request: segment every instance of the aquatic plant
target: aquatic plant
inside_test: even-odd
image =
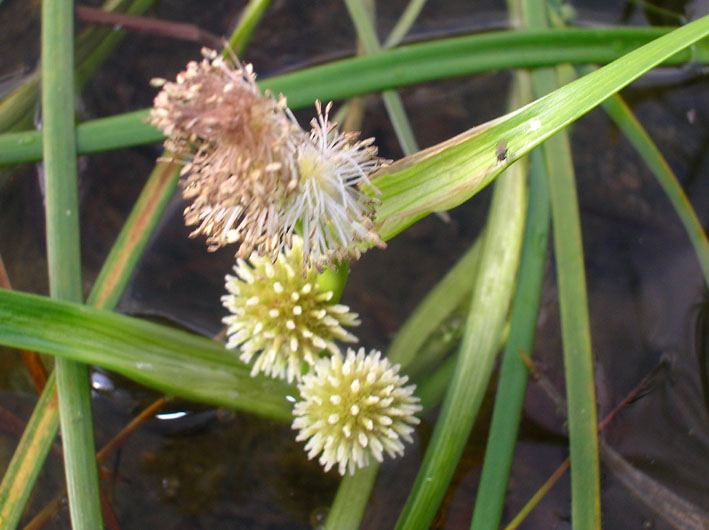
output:
[[[709,245],[694,212],[664,160],[615,93],[658,64],[707,63],[702,39],[709,34],[709,19],[699,19],[672,31],[658,28],[548,28],[549,19],[561,25],[559,14],[541,2],[510,1],[516,29],[417,43],[393,49],[422,5],[413,1],[389,42],[381,46],[361,0],[345,0],[366,54],[269,78],[257,84],[251,67],[211,52],[201,61],[191,62],[175,81],[161,81],[155,109],[74,124],[71,3],[45,0],[42,69],[43,130],[0,135],[0,162],[6,164],[43,160],[47,179],[47,238],[52,298],[0,289],[0,344],[57,355],[57,377],[50,377],[0,487],[0,522],[16,527],[61,422],[72,525],[93,530],[101,525],[86,363],[102,366],[171,395],[232,408],[294,425],[310,456],[344,474],[325,527],[358,528],[383,454],[399,455],[408,436],[414,438],[415,413],[442,403],[418,473],[396,528],[428,528],[440,506],[476,418],[502,341],[505,349],[490,436],[472,523],[474,528],[498,527],[503,508],[527,373],[519,352],[532,353],[550,216],[553,223],[564,360],[571,467],[571,520],[575,527],[598,528],[601,521],[599,451],[596,398],[578,207],[564,127],[613,96],[606,107],[647,160],[687,229],[706,280],[709,276]],[[462,204],[495,180],[495,188],[484,232],[463,264],[429,294],[396,335],[387,354],[348,351],[343,357],[337,342],[352,340],[346,328],[360,319],[337,304],[346,278],[346,264],[371,246],[380,246],[426,215]],[[211,250],[231,244],[241,259],[227,282],[228,342],[238,354],[216,341],[113,311],[179,179],[189,203],[184,217]],[[81,304],[76,155],[165,140],[172,153],[164,153],[95,284],[85,306]],[[395,87],[502,68],[517,69],[509,113],[421,151],[411,147],[412,132]],[[281,92],[293,109],[384,90],[385,105],[409,156],[389,164],[379,158],[371,140],[334,128],[329,105],[318,104],[310,133],[296,123]],[[521,71],[568,62],[610,64],[558,88],[557,76],[548,70]],[[244,42],[269,2],[252,0],[234,35]],[[682,510],[664,510],[661,517],[703,517],[702,510],[652,485]],[[538,154],[527,191],[525,155],[541,144]],[[300,302],[312,295],[308,322],[280,317],[306,315]],[[416,380],[420,406],[404,374]],[[291,293],[281,312],[277,295]],[[286,381],[299,380],[298,391]],[[693,45],[693,55],[679,53]],[[674,519],[670,526],[689,527]]]
[[[309,460],[320,455],[319,462],[327,471],[337,464],[339,475],[354,474],[355,470],[368,466],[370,454],[379,462],[383,462],[383,452],[392,457],[403,455],[404,446],[401,440],[413,442],[411,435],[419,421],[414,415],[422,409],[414,395],[415,385],[405,386],[409,377],[398,375],[400,365],[393,365],[376,350],[366,353],[363,347],[356,352],[350,348],[344,357],[339,353],[318,361],[299,385],[300,400],[295,404],[292,428],[299,431],[296,440],[307,441],[305,447]]]
[[[351,312],[347,306],[333,303],[333,290],[324,290],[318,285],[316,272],[311,268],[304,276],[301,272],[303,265],[303,240],[298,236],[294,236],[291,248],[281,253],[272,264],[270,259],[253,254],[247,261],[238,259],[234,269],[236,276],[226,275],[226,288],[229,294],[222,297],[223,304],[232,314],[222,320],[227,326],[227,348],[240,350],[240,359],[247,363],[256,355],[251,375],[261,372],[274,377],[300,381],[304,365],[314,365],[323,350],[335,355],[340,352],[337,341],[356,342],[357,338],[344,328],[359,325],[358,315]]]

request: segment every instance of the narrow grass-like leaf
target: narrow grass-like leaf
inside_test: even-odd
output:
[[[12,347],[21,347],[107,368],[170,395],[176,395],[197,401],[235,408],[283,421],[291,421],[291,405],[286,396],[295,394],[294,387],[270,378],[249,376],[250,368],[241,361],[235,353],[225,349],[223,344],[179,330],[107,311],[67,302],[52,300],[45,297],[0,289],[0,343]]]
[[[77,84],[80,88],[91,76],[120,41],[125,33],[124,31],[117,31],[113,28],[100,28],[91,27],[84,29],[76,38],[76,58]],[[5,131],[22,129],[31,127],[40,90],[40,68],[25,77],[0,103],[0,130]],[[103,10],[121,12],[137,15],[143,13],[149,6],[153,4],[155,0],[135,0],[130,3],[125,0],[109,0],[102,5]]]
[[[498,529],[501,519],[517,434],[527,380],[527,370],[518,352],[532,353],[543,275],[549,226],[549,199],[546,160],[558,157],[568,161],[569,152],[551,153],[550,149],[563,148],[558,142],[547,142],[531,153],[531,184],[528,216],[517,291],[512,311],[510,335],[504,353],[495,403],[471,525],[471,530]],[[533,28],[546,28],[547,5],[543,2],[529,3],[522,0],[507,2],[513,23]],[[535,86],[536,93],[542,95],[556,88],[553,73],[548,71],[537,72],[534,79]],[[518,80],[529,80],[527,73],[517,72]]]
[[[438,79],[509,68],[526,68],[570,63],[581,64],[606,64],[667,33],[669,28],[571,28],[546,31],[502,31],[429,41],[424,43],[405,45],[373,55],[342,60],[262,80],[261,86],[287,95],[290,107],[297,108],[311,104],[316,98],[327,101]],[[704,63],[709,57],[709,43],[701,42],[690,51],[685,51],[678,55],[665,57],[669,64],[681,64],[689,61]]]
[[[622,131],[652,172],[673,206],[685,229],[696,254],[704,277],[705,284],[709,287],[709,243],[705,232],[689,200],[669,165],[636,117],[620,96],[616,95],[604,102],[603,107],[609,115]]]
[[[24,511],[26,503],[32,491],[32,487],[25,487],[35,483],[43,467],[46,456],[55,440],[59,424],[58,404],[55,391],[55,377],[53,373],[48,380],[29,421],[26,426],[22,437],[5,472],[0,488],[0,527],[11,529],[16,528]]]
[[[554,244],[560,311],[565,378],[571,471],[571,518],[573,526],[578,528],[601,529],[600,482],[595,385],[581,227],[573,163],[567,131],[563,131],[546,142],[544,152],[553,222]],[[555,69],[545,68],[532,71],[534,96],[540,97],[557,89],[559,83]],[[545,10],[532,0],[520,0],[525,24],[531,27],[543,29],[549,27]]]
[[[384,48],[391,48],[398,45],[409,31],[409,30],[422,10],[427,0],[410,0],[401,16],[390,33],[384,44]]]
[[[69,0],[42,0],[42,75],[43,145],[44,161],[47,246],[50,292],[52,297],[78,302],[82,299],[76,150],[74,130],[74,77],[73,2]],[[96,530],[103,527],[99,496],[98,474],[96,465],[90,390],[87,366],[66,359],[57,359],[55,366],[66,479],[72,527],[77,530]]]
[[[237,56],[242,54],[251,38],[253,32],[261,21],[272,0],[250,0],[244,8],[234,31],[228,41],[229,47]],[[228,54],[229,50],[224,49],[224,55]]]
[[[158,163],[153,170],[102,267],[95,284],[87,300],[88,304],[98,308],[113,309],[117,304],[158,221],[174,192],[179,176],[179,166],[173,163]]]
[[[570,154],[570,147],[566,131],[549,139],[545,152],[553,221],[554,245],[559,296],[568,414],[569,441],[571,460],[572,520],[574,526],[580,528],[600,528],[600,488],[595,387],[581,231],[573,165]],[[532,73],[537,78],[534,86],[553,85],[553,72],[539,70]]]
[[[527,370],[519,355],[519,349],[531,355],[535,335],[549,230],[549,198],[545,170],[540,149],[546,148],[545,144],[530,154],[530,188],[528,212],[517,287],[511,314],[510,333],[503,355],[492,420],[488,437],[480,482],[478,487],[471,528],[477,530],[498,528],[502,514],[509,475],[512,464],[527,380]]]
[[[471,430],[489,380],[514,288],[526,208],[526,177],[524,164],[519,164],[502,176],[495,187],[487,223],[467,322],[455,369],[430,442],[412,490],[397,523],[396,529],[416,529],[429,527],[452,476]]]
[[[572,28],[544,31],[495,32],[404,46],[372,55],[343,60],[263,80],[259,86],[286,94],[291,108],[300,108],[312,104],[315,99],[327,101],[438,79],[506,68],[525,68],[565,63],[588,64],[602,64],[613,60],[652,40],[668,33],[668,29],[648,28]],[[148,110],[140,110],[108,118],[90,121],[78,127],[78,151],[83,154],[155,142],[163,138],[160,132],[143,121],[148,117]],[[0,165],[36,161],[41,158],[41,137],[36,131],[0,135]],[[709,56],[706,42],[699,42],[692,49],[664,58],[667,64],[706,63]]]
[[[151,175],[115,243],[88,298],[88,303],[97,307],[112,309],[118,301],[128,279],[132,273],[140,255],[174,189],[177,176],[174,165],[158,164]],[[30,421],[44,426],[54,432],[37,429],[26,429],[14,454],[11,466],[5,473],[0,490],[0,500],[6,491],[11,491],[13,496],[22,502],[7,508],[12,513],[0,512],[2,515],[19,519],[24,509],[24,503],[33,489],[37,474],[44,464],[46,452],[40,453],[33,448],[44,443],[43,438],[54,439],[59,425],[58,406],[44,406],[40,400]],[[43,393],[56,394],[56,380],[53,375],[47,382]]]
[[[406,113],[400,95],[394,90],[387,90],[382,93],[383,101],[401,147],[406,156],[413,154],[419,150],[412,127]],[[382,48],[380,44],[370,17],[361,0],[344,0],[360,40],[364,46],[365,52],[369,55],[380,52]]]
[[[709,17],[704,17],[643,46],[608,65],[561,88],[512,113],[477,127],[443,143],[401,160],[382,170],[373,180],[382,195],[382,203],[377,215],[382,222],[379,233],[385,238],[392,237],[418,219],[434,211],[446,210],[459,205],[484,187],[508,165],[659,63],[709,34]],[[497,146],[502,141],[506,147],[505,157],[501,161]]]
[[[164,209],[173,193],[177,181],[179,170],[174,164],[159,163],[152,172],[127,221],[124,225],[93,287],[87,302],[95,307],[112,309],[116,305],[135,266]],[[58,427],[58,410],[55,399],[55,407],[40,406],[34,412],[31,421],[45,426],[48,430],[40,430],[28,429],[24,432],[18,449],[13,456],[13,467],[3,476],[3,482],[0,486],[0,499],[3,492],[8,491],[17,499],[27,499],[34,486],[36,476],[43,464],[46,454],[33,449],[38,446],[43,447],[43,438],[54,440]],[[8,507],[18,520],[24,508],[24,502],[17,502]],[[48,397],[56,392],[56,379],[52,376],[47,383],[45,392]],[[241,26],[237,25],[234,32],[239,34]],[[136,6],[140,2],[135,2],[131,5]]]
[[[469,300],[476,275],[475,273],[480,256],[482,238],[478,238],[475,244],[470,247],[436,286],[428,292],[396,334],[390,346],[387,357],[393,362],[401,364],[405,372],[407,367],[415,360],[417,354],[426,341],[465,300]]]

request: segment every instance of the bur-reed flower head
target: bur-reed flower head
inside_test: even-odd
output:
[[[317,118],[311,121],[312,129],[309,136],[297,144],[295,158],[299,179],[298,191],[292,195],[285,210],[285,221],[291,231],[297,224],[301,227],[304,240],[304,250],[310,264],[320,270],[336,261],[359,258],[362,252],[373,245],[386,247],[373,228],[376,200],[364,193],[360,187],[367,185],[376,192],[369,179],[370,175],[382,166],[385,161],[377,156],[377,147],[373,145],[374,139],[358,140],[359,133],[339,131],[329,119],[330,103],[326,106],[323,114],[320,102],[316,100]]]
[[[331,303],[333,292],[322,290],[317,284],[315,271],[311,269],[303,277],[303,240],[295,235],[292,241],[292,248],[279,254],[275,262],[255,254],[249,258],[250,264],[239,258],[235,267],[236,276],[226,275],[226,287],[229,293],[222,297],[223,304],[232,314],[222,320],[228,327],[228,347],[241,349],[240,359],[247,363],[255,356],[251,376],[263,371],[268,376],[300,381],[304,362],[312,365],[316,363],[322,350],[339,355],[339,348],[336,341],[357,342],[357,338],[344,328],[359,325],[358,315],[349,311],[348,306]]]
[[[181,173],[184,198],[193,200],[184,213],[186,225],[198,225],[190,236],[205,235],[210,251],[229,243],[241,243],[237,255],[248,258],[253,249],[275,258],[286,236],[281,214],[287,196],[298,184],[294,161],[295,145],[304,134],[287,108],[285,99],[268,93],[262,94],[255,83],[255,75],[250,64],[241,65],[235,57],[229,62],[212,50],[202,50],[205,57],[201,62],[191,61],[173,83],[158,79],[153,83],[163,87],[156,97],[149,121],[167,135],[165,147],[184,163]]]
[[[421,410],[418,398],[412,395],[416,385],[406,385],[409,377],[399,375],[399,365],[393,365],[375,349],[366,355],[363,347],[356,352],[350,348],[344,358],[341,354],[319,360],[298,386],[301,400],[295,404],[292,428],[298,430],[297,441],[308,440],[305,446],[309,460],[320,454],[319,462],[327,472],[337,463],[339,474],[351,473],[369,464],[370,453],[377,461],[382,462],[384,451],[391,457],[403,454],[404,448],[402,441],[412,442],[411,434],[419,420],[413,415]]]

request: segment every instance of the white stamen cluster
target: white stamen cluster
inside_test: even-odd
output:
[[[311,121],[312,129],[307,141],[298,144],[296,152],[296,163],[299,174],[299,190],[292,198],[285,210],[286,224],[293,227],[300,222],[305,243],[305,254],[311,257],[311,263],[319,270],[333,261],[358,259],[362,251],[373,245],[386,246],[373,229],[374,210],[376,201],[361,191],[361,185],[372,186],[368,176],[381,167],[383,161],[377,157],[377,148],[373,144],[374,138],[358,141],[359,133],[338,131],[333,123],[329,122],[329,114],[332,104],[327,105],[323,114],[320,102],[316,100],[317,118]]]
[[[411,434],[419,420],[414,415],[422,409],[413,393],[415,385],[404,386],[409,377],[398,375],[399,365],[393,365],[375,349],[366,355],[363,347],[356,352],[350,348],[345,357],[338,353],[327,359],[320,359],[298,386],[301,400],[295,404],[292,428],[299,431],[296,441],[308,440],[305,446],[309,460],[320,454],[319,462],[327,472],[337,463],[339,473],[343,476],[347,470],[352,475],[356,469],[368,466],[370,454],[378,461],[382,462],[384,451],[392,458],[403,454],[404,448],[402,441],[412,442]]]
[[[201,62],[190,62],[173,83],[158,79],[153,82],[163,87],[154,100],[150,122],[166,134],[165,148],[177,156],[184,165],[181,172],[184,198],[194,200],[184,211],[186,225],[199,225],[190,236],[206,235],[209,251],[229,243],[241,243],[237,255],[247,258],[256,247],[261,255],[276,256],[281,247],[285,232],[281,211],[289,193],[297,187],[297,174],[294,164],[295,141],[302,131],[289,112],[284,98],[261,93],[255,82],[255,75],[250,64],[241,66],[235,58],[233,67],[212,50],[203,50],[205,57]]]
[[[155,100],[149,121],[167,135],[165,146],[183,164],[182,175],[183,196],[193,201],[184,211],[186,225],[198,225],[190,236],[205,235],[209,251],[231,243],[239,243],[238,256],[245,259],[254,251],[275,260],[281,250],[289,248],[296,227],[302,228],[305,256],[304,269],[313,266],[320,270],[341,260],[358,258],[371,245],[385,246],[374,230],[375,201],[360,190],[364,184],[376,193],[368,177],[385,163],[379,158],[372,138],[359,141],[357,133],[341,133],[329,120],[330,103],[323,114],[320,102],[316,103],[318,116],[309,135],[297,123],[283,98],[259,92],[251,64],[241,66],[235,57],[232,65],[213,51],[204,50],[205,59],[200,62],[190,62],[173,83],[160,79],[153,82],[162,87]]]
[[[226,275],[226,288],[230,294],[221,297],[223,304],[232,314],[222,320],[228,327],[228,347],[241,349],[240,359],[247,363],[256,355],[251,375],[261,372],[273,377],[287,378],[290,383],[295,379],[300,381],[304,363],[311,365],[315,364],[321,352],[326,350],[333,354],[339,354],[339,348],[335,341],[356,342],[356,337],[343,328],[359,325],[358,315],[349,311],[348,306],[329,303],[333,296],[333,291],[324,291],[316,284],[316,273],[313,269],[304,277],[302,273],[303,251],[303,240],[294,235],[291,249],[279,254],[274,264],[268,259],[254,254],[249,259],[250,264],[239,258],[235,267],[236,276]]]

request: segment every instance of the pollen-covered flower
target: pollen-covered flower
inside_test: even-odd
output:
[[[309,137],[298,143],[295,156],[299,179],[298,191],[292,195],[286,209],[286,223],[291,230],[297,225],[301,225],[304,242],[304,251],[310,263],[320,270],[334,261],[359,258],[360,254],[372,245],[386,246],[373,229],[375,201],[360,189],[363,184],[375,190],[368,177],[385,162],[377,156],[377,148],[373,144],[373,138],[358,141],[358,133],[339,131],[328,119],[331,103],[326,106],[324,115],[319,100],[316,106],[318,117],[311,122],[312,128]]]
[[[285,231],[281,215],[286,196],[298,185],[294,161],[295,145],[304,134],[287,108],[285,99],[258,90],[251,64],[241,66],[235,57],[232,64],[211,50],[202,50],[205,57],[201,62],[190,62],[173,83],[158,79],[153,83],[163,87],[154,100],[149,121],[167,135],[165,146],[184,166],[181,172],[184,197],[193,201],[184,211],[186,225],[198,225],[190,236],[204,234],[211,251],[229,243],[240,243],[239,256],[247,258],[255,247],[261,255],[276,256],[283,243]]]
[[[224,318],[223,322],[228,325],[228,348],[239,348],[241,352],[240,359],[248,363],[256,355],[251,375],[262,372],[273,377],[287,378],[290,383],[294,378],[300,381],[304,362],[313,365],[319,357],[320,352],[326,350],[333,354],[339,354],[339,349],[335,341],[356,342],[356,337],[344,329],[359,324],[358,315],[349,311],[348,306],[330,303],[333,296],[333,291],[324,291],[316,284],[316,273],[312,270],[304,277],[302,273],[303,242],[300,237],[294,235],[291,249],[279,254],[275,262],[255,254],[249,258],[250,265],[240,257],[235,268],[236,276],[226,275],[226,287],[230,294],[221,297],[223,304],[232,314]]]
[[[301,400],[295,404],[292,428],[298,430],[297,441],[309,440],[305,446],[309,460],[322,453],[319,460],[326,472],[336,464],[341,475],[348,470],[351,475],[356,469],[368,466],[370,454],[381,463],[384,451],[391,457],[403,454],[404,448],[402,441],[412,442],[411,434],[419,420],[413,415],[421,410],[418,398],[412,395],[416,385],[405,386],[409,377],[399,375],[399,365],[393,365],[375,349],[366,355],[363,347],[357,353],[349,348],[346,357],[337,354],[328,359],[320,359],[298,386]]]

